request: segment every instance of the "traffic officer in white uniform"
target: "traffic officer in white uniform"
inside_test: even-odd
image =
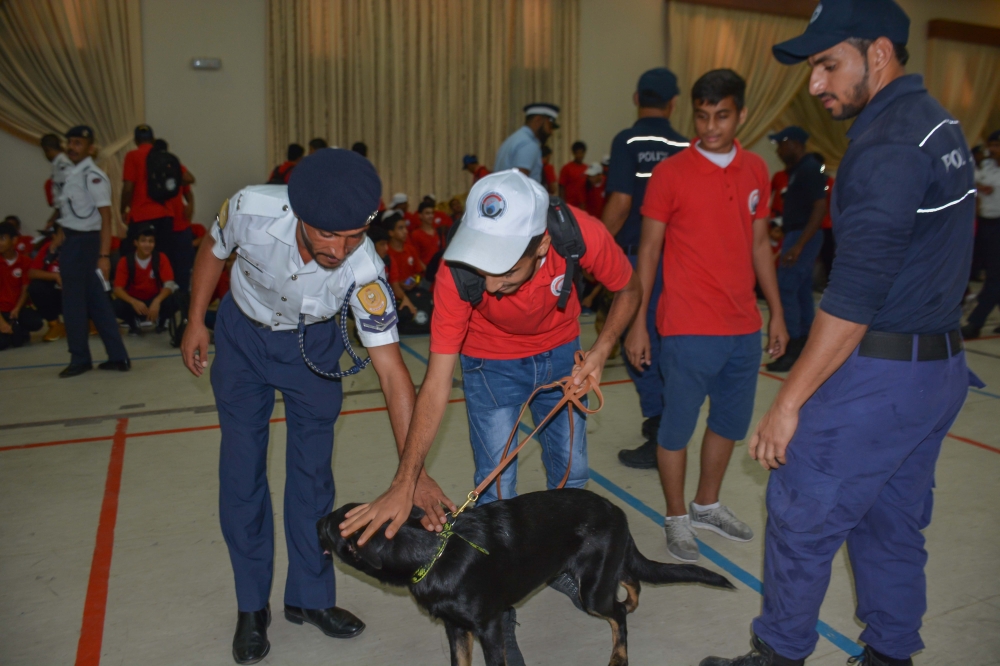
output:
[[[105,285],[109,279],[111,230],[111,188],[107,175],[95,165],[90,155],[93,146],[94,132],[89,126],[76,126],[67,131],[67,156],[73,167],[60,170],[65,179],[56,200],[60,210],[59,220],[64,229],[66,238],[61,250],[60,262],[63,290],[63,311],[71,362],[58,376],[65,378],[79,375],[93,368],[88,340],[89,332],[88,319],[92,321],[104,344],[108,357],[107,361],[98,365],[99,369],[125,371],[130,370],[130,363]]]
[[[342,402],[341,376],[353,374],[367,365],[350,348],[346,329],[348,304],[353,311],[358,332],[379,377],[398,450],[402,450],[415,399],[414,387],[399,349],[393,293],[383,278],[385,269],[365,231],[378,209],[382,183],[370,162],[350,150],[327,149],[306,157],[296,168],[288,186],[254,186],[243,189],[226,202],[198,254],[193,275],[189,323],[181,346],[185,365],[198,377],[207,366],[208,332],[204,324],[205,311],[227,258],[235,251],[230,293],[221,301],[214,331],[216,351],[211,374],[222,434],[220,457],[220,521],[234,569],[239,614],[232,654],[238,664],[256,663],[268,653],[269,598],[273,574],[273,517],[266,472],[269,425],[276,388],[284,395],[287,429],[284,523],[289,562],[284,595],[284,617],[295,624],[311,623],[331,637],[346,638],[358,635],[366,625],[351,613],[336,606],[334,571],[317,538],[316,522],[333,509],[334,489],[331,462],[334,427]],[[439,500],[454,506],[424,473],[424,508],[438,507]],[[350,370],[339,372],[339,360],[346,348],[354,362]]]

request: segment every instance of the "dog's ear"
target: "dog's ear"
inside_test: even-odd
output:
[[[411,512],[409,516],[409,520],[415,520],[419,521],[426,515],[423,509],[415,505],[412,506]]]
[[[370,541],[363,546],[357,549],[357,555],[360,559],[368,564],[373,568],[377,570],[381,570],[383,565],[381,557],[375,544]]]

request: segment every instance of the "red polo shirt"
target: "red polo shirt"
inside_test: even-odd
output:
[[[47,241],[40,247],[39,251],[31,262],[30,269],[54,273],[59,273],[59,253],[57,252],[54,256],[50,257],[49,252],[51,241]]]
[[[21,235],[14,239],[15,249],[18,253],[30,256],[34,248],[33,243],[33,236]]]
[[[126,154],[123,169],[123,181],[134,183],[134,187],[130,210],[131,223],[135,223],[173,216],[172,210],[165,205],[155,201],[148,196],[147,187],[147,174],[146,163],[148,155],[152,148],[152,143],[145,143]]]
[[[452,224],[452,218],[446,213],[439,210],[434,210],[434,226],[437,228],[449,229]]]
[[[480,165],[473,175],[473,183],[474,185],[477,181],[490,174],[491,172],[486,166]]]
[[[431,325],[430,352],[444,354],[461,353],[473,357],[491,359],[518,359],[542,353],[578,338],[580,330],[578,319],[581,309],[577,296],[572,294],[564,311],[556,307],[566,268],[566,261],[551,247],[542,264],[531,279],[520,287],[518,291],[501,299],[485,294],[482,302],[475,308],[460,299],[450,270],[444,267],[438,272],[434,292],[435,305]],[[572,208],[586,244],[586,252],[580,262],[581,267],[592,274],[597,281],[613,292],[624,288],[632,275],[632,268],[623,252],[601,222],[579,209]]]
[[[582,163],[578,164],[574,161],[571,161],[562,167],[559,177],[559,184],[564,188],[565,200],[567,204],[581,208],[585,207],[587,202],[587,194],[586,192],[587,180],[586,172],[589,166]]]
[[[180,189],[179,195],[168,201],[167,205],[171,210],[173,217],[173,232],[179,232],[188,229],[191,225],[191,221],[185,217],[185,198],[191,193],[190,185],[183,184]],[[188,171],[182,164],[181,169],[183,175],[187,175]]]
[[[411,242],[407,241],[401,251],[395,250],[390,243],[388,247],[388,255],[390,259],[389,272],[389,283],[397,282],[404,283],[412,277],[420,275],[424,269],[424,265],[420,259],[418,251]]]
[[[153,273],[152,256],[148,258],[149,262],[145,268],[140,265],[137,257],[136,259],[134,279],[131,285],[128,284],[128,269],[126,256],[120,259],[115,273],[114,286],[123,288],[131,297],[144,301],[155,298],[160,292],[163,284],[174,280],[172,268],[166,255],[160,252],[159,283]]]
[[[414,229],[409,232],[409,241],[417,251],[421,262],[426,266],[434,255],[441,250],[442,243],[440,234],[435,231],[430,232],[424,231],[422,226]]]
[[[756,280],[752,258],[754,220],[769,217],[770,182],[763,158],[744,150],[737,141],[737,154],[729,166],[723,170],[702,156],[695,144],[654,167],[645,195],[642,215],[666,224],[663,255],[664,288],[657,307],[657,329],[661,335],[741,335],[759,331],[762,324],[754,291]]]
[[[12,261],[0,256],[0,312],[10,312],[16,305],[21,295],[23,287],[29,283],[28,272],[31,266],[31,259],[24,254],[18,254]]]
[[[771,206],[772,215],[777,218],[783,214],[783,197],[788,185],[789,176],[787,171],[782,170],[775,173],[771,181],[771,191],[773,199]]]
[[[606,177],[602,175],[599,185],[587,184],[587,212],[597,218],[601,218],[605,203],[605,193]]]

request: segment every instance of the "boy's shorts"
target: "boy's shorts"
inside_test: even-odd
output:
[[[675,451],[684,449],[694,433],[700,410],[706,396],[710,399],[708,426],[713,432],[727,439],[740,440],[746,437],[752,418],[758,373],[762,355],[760,331],[745,335],[723,336],[666,336],[661,339],[661,353],[660,366],[664,379],[664,410],[658,436],[658,445],[666,449]]]

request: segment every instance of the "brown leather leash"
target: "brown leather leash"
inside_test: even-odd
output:
[[[567,413],[569,421],[569,440],[570,444],[569,459],[565,473],[557,488],[563,488],[571,472],[573,456],[574,426],[573,414],[574,408],[585,414],[595,414],[603,408],[604,400],[598,380],[591,374],[578,386],[574,386],[572,377],[568,376],[556,381],[536,388],[522,407],[514,427],[506,443],[502,459],[496,467],[468,496],[466,501],[453,516],[452,521],[471,504],[477,501],[480,496],[492,482],[496,482],[498,499],[502,499],[501,492],[501,474],[514,459],[520,451],[564,406],[568,406]],[[511,451],[510,448],[517,435],[521,420],[535,397],[541,392],[561,387],[564,396],[536,426],[534,430]],[[594,391],[599,403],[596,409],[591,409],[584,405],[582,400],[590,391]],[[583,352],[578,350],[575,354],[575,364],[582,367],[584,360]]]

